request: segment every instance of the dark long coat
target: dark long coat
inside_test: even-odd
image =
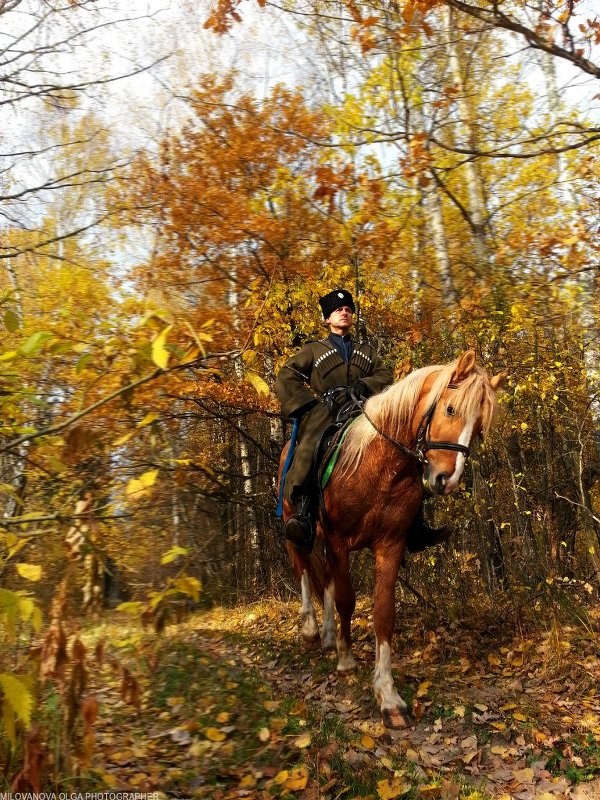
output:
[[[277,376],[274,388],[281,403],[282,413],[289,417],[302,417],[298,433],[298,439],[293,460],[286,477],[284,495],[288,499],[296,499],[312,465],[315,448],[321,434],[333,418],[322,397],[327,390],[340,386],[354,388],[358,380],[365,386],[368,394],[374,394],[392,383],[393,377],[391,371],[385,367],[373,347],[366,342],[352,342],[352,351],[349,361],[345,362],[341,354],[330,339],[308,342],[283,365]]]

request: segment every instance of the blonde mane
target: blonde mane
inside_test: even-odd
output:
[[[364,407],[366,413],[377,427],[401,442],[407,442],[404,434],[411,422],[425,383],[432,375],[436,375],[426,399],[426,408],[438,402],[441,396],[451,383],[458,360],[446,365],[435,365],[419,369],[367,400]],[[496,410],[496,395],[485,370],[475,364],[471,372],[458,386],[452,397],[452,405],[459,417],[470,418],[481,413],[484,432],[489,428]],[[364,415],[357,418],[348,431],[337,466],[338,475],[352,472],[363,457],[366,449],[378,434],[371,422]]]

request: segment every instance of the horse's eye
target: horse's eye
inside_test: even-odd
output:
[[[455,414],[455,410],[453,406],[452,405],[448,405],[446,411],[447,415],[452,416],[456,415]]]

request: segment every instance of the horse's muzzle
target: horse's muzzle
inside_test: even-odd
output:
[[[432,482],[428,463],[427,462],[423,471],[422,481],[423,490],[426,497],[437,496],[442,496],[446,494],[446,483],[448,478],[448,474],[444,472],[435,474],[435,478]]]

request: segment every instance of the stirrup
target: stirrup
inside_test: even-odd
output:
[[[411,531],[413,535],[407,538],[407,550],[412,553],[421,552],[429,547],[435,546],[444,542],[449,539],[452,533],[452,529],[447,526],[435,529],[423,524],[417,532]]]
[[[295,514],[287,520],[284,531],[286,539],[292,542],[298,549],[309,552],[312,551],[315,535],[314,529],[308,517],[300,514]]]

